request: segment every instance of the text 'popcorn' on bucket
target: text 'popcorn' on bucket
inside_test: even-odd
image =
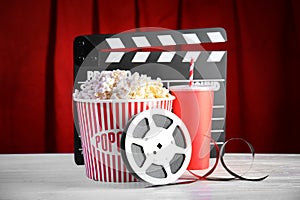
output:
[[[85,81],[81,86],[80,92],[77,88],[73,94],[73,98],[82,99],[139,99],[167,98],[172,96],[169,92],[163,85],[160,78],[153,80],[149,76],[137,73],[137,72],[131,74],[131,72],[126,70],[115,70],[111,71],[103,71],[99,74],[97,74],[90,80]]]

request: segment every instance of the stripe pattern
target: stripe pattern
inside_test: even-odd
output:
[[[107,182],[135,182],[139,180],[130,174],[122,160],[120,150],[120,141],[123,129],[130,118],[134,115],[148,109],[155,108],[162,108],[171,111],[173,102],[173,100],[165,100],[153,99],[153,101],[141,102],[76,102],[76,106],[78,113],[80,132],[84,159],[86,172],[87,177],[96,181]]]
[[[190,62],[189,77],[189,86],[192,86],[193,84],[193,76],[194,66],[194,62],[193,57]]]
[[[191,30],[171,31],[163,31],[145,32],[129,33],[119,34],[105,39],[105,46],[107,49],[114,50],[114,52],[110,52],[105,60],[105,63],[117,63],[121,62],[121,60],[125,53],[125,48],[140,48],[163,47],[167,47],[179,45],[191,45],[207,43],[223,43],[227,41],[227,37],[224,29],[216,28],[211,28],[207,29],[195,29]],[[132,58],[131,63],[146,63],[148,58],[152,52],[142,52],[136,52],[136,55]],[[208,62],[220,62],[226,51],[214,51],[207,61]],[[174,57],[174,54],[167,54],[162,52],[157,62],[172,62],[172,58]],[[188,62],[191,60],[185,57],[194,52],[192,51],[188,51],[184,57],[182,62]],[[197,57],[193,56],[195,62]],[[196,54],[200,54],[196,50]]]
[[[176,31],[163,31],[131,33],[119,34],[109,38],[104,39],[108,48],[112,49],[133,48],[147,47],[164,46],[182,45],[189,44],[214,43],[219,43],[226,42],[227,38],[225,31],[222,29],[196,29],[192,30],[181,30],[180,32]]]
[[[124,59],[125,52],[109,52],[105,60],[105,63],[118,63],[122,62],[123,57]],[[131,63],[147,63],[147,61],[151,54],[151,52],[144,51],[142,52],[135,52],[133,58],[131,59]],[[206,62],[217,62],[215,63],[221,62],[224,56],[228,52],[224,51],[211,51],[209,54],[208,59],[207,57]],[[160,55],[156,61],[158,63],[171,63],[173,59],[175,56],[176,52],[172,51],[168,52],[161,51],[163,52],[160,52]],[[186,51],[186,52],[182,58],[182,62],[190,62],[191,57],[193,57],[195,62],[199,56],[201,52],[202,51]]]

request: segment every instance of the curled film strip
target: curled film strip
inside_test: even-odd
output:
[[[155,187],[163,185],[185,184],[194,182],[200,180],[225,181],[235,180],[256,181],[260,181],[266,179],[268,175],[257,178],[248,178],[235,172],[228,167],[224,160],[225,150],[226,145],[232,141],[237,140],[241,141],[247,144],[252,154],[252,161],[253,163],[255,154],[253,146],[248,142],[241,138],[233,138],[226,141],[220,149],[215,141],[207,135],[210,138],[216,149],[216,161],[209,171],[203,175],[199,175],[192,171],[188,170],[196,179],[175,183],[185,171],[191,158],[191,142],[188,131],[181,119],[171,112],[163,109],[150,109],[136,115],[129,121],[124,130],[121,141],[121,154],[126,166],[133,175],[141,180],[151,183]],[[218,177],[209,177],[215,170],[220,160],[222,165],[229,174],[233,176],[232,178]]]

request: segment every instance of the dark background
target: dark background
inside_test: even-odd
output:
[[[0,36],[1,40],[0,51],[0,78],[1,84],[0,113],[1,119],[0,124],[1,138],[0,153],[32,153],[55,152],[73,152],[73,127],[72,104],[73,71],[72,50],[73,40],[77,35],[104,33],[116,33],[139,27],[160,27],[172,29],[184,29],[222,27],[226,29],[228,40],[226,47],[228,52],[227,87],[227,139],[234,137],[241,137],[252,143],[257,152],[264,153],[300,153],[299,143],[300,101],[299,95],[300,21],[300,1],[296,0],[139,0],[45,0],[41,1],[33,0],[1,0]],[[229,151],[234,152],[242,152],[246,150],[239,143],[230,145]]]

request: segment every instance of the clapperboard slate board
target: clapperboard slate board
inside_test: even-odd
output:
[[[219,146],[225,142],[226,90],[227,51],[223,49],[218,51],[206,49],[200,49],[194,48],[210,43],[216,43],[212,45],[224,44],[227,40],[226,31],[222,28],[208,28],[206,29],[176,30],[160,30],[144,32],[126,32],[114,35],[110,34],[86,35],[76,37],[74,41],[74,88],[79,89],[81,84],[88,79],[92,78],[94,74],[105,70],[122,69],[149,75],[153,78],[160,77],[166,87],[178,84],[187,83],[189,72],[190,59],[193,58],[195,62],[194,80],[202,84],[210,84],[215,86],[215,97],[213,109],[212,128],[211,134]],[[84,164],[80,137],[74,125],[74,155],[76,164],[80,165]],[[211,143],[211,157],[215,157],[216,153]],[[74,118],[76,122],[77,116],[76,109],[74,109]]]

